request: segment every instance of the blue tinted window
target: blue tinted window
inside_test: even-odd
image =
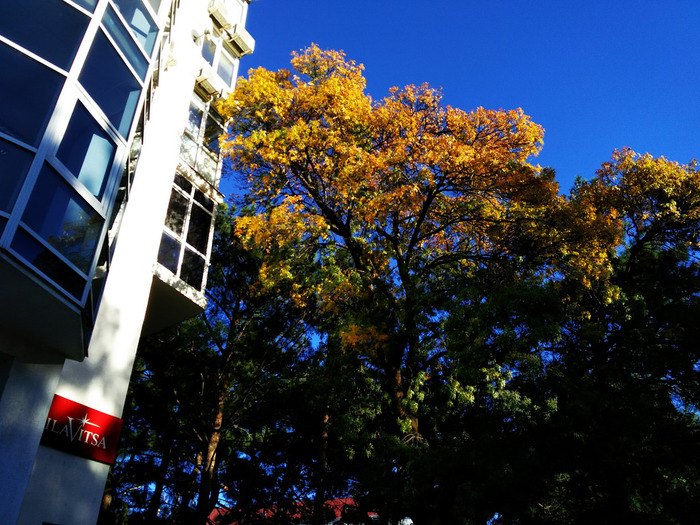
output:
[[[211,65],[213,65],[214,58],[216,53],[216,47],[217,49],[216,43],[207,38],[205,38],[202,48],[202,55],[205,60]]]
[[[64,82],[64,77],[0,42],[0,62],[1,66],[0,81],[0,131],[32,145],[38,145]]]
[[[91,207],[51,168],[45,165],[40,174],[21,220],[86,275],[90,270],[102,229],[103,218]]]
[[[142,0],[113,0],[117,8],[126,21],[132,33],[150,56],[153,50],[158,31],[158,28],[143,4]]]
[[[88,92],[99,105],[112,123],[123,136],[127,135],[134,116],[141,91],[141,86],[101,30],[96,36],[79,79]]]
[[[87,281],[82,277],[42,244],[25,232],[18,228],[12,242],[11,247],[36,268],[74,297],[80,301]]]
[[[74,58],[90,19],[87,16],[60,0],[16,0],[0,2],[0,34],[62,68],[68,70]]]
[[[94,10],[96,6],[98,0],[70,0],[74,3],[78,5],[91,12],[94,12]]]
[[[131,37],[127,30],[117,16],[114,10],[109,6],[104,17],[103,22],[110,34],[131,64],[139,76],[144,79],[148,70],[148,62],[145,56]]]
[[[18,194],[33,159],[34,154],[6,140],[0,139],[0,211],[10,212]]]
[[[116,145],[96,122],[82,104],[77,103],[66,132],[57,153],[58,158],[92,194],[99,198],[102,196],[107,180],[107,176],[116,152]]]

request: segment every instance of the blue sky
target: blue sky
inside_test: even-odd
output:
[[[685,163],[700,156],[700,0],[479,0],[435,0],[431,2],[412,0],[257,0],[250,3],[247,28],[256,40],[255,53],[242,59],[240,74],[245,77],[249,69],[261,66],[273,70],[289,67],[290,53],[314,43],[325,49],[343,50],[349,59],[364,64],[369,93],[375,100],[384,97],[390,87],[426,83],[443,89],[444,103],[467,110],[480,106],[492,109],[520,107],[545,129],[545,147],[534,163],[555,168],[563,192],[568,192],[577,174],[589,179],[615,148],[626,147]]]

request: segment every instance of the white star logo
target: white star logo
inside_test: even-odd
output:
[[[90,421],[86,412],[83,418],[78,420],[81,424],[81,426],[90,425],[99,428],[101,426],[91,422]]]

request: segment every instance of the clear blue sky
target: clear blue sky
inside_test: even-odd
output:
[[[535,163],[555,168],[562,190],[567,193],[577,174],[590,179],[602,162],[609,159],[613,149],[625,146],[684,163],[700,156],[700,0],[435,0],[431,2],[411,0],[257,0],[250,3],[247,28],[256,40],[255,53],[242,59],[240,74],[246,77],[248,69],[261,66],[273,70],[289,67],[290,53],[314,43],[325,49],[344,50],[348,58],[364,64],[369,93],[375,100],[384,97],[390,87],[424,83],[443,88],[444,103],[467,110],[480,106],[493,109],[520,107],[545,129],[545,147]]]

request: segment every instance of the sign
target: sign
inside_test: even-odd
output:
[[[55,395],[47,418],[41,440],[41,444],[78,456],[108,464],[113,463],[116,456],[117,446],[122,424],[122,419],[96,410],[58,395]]]

